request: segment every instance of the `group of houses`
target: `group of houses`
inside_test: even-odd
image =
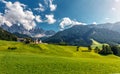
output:
[[[35,39],[34,38],[33,43],[37,44],[41,44],[42,42],[43,41],[39,39]],[[24,38],[17,38],[17,42],[26,42],[26,39]]]

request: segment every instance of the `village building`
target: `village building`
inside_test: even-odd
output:
[[[33,43],[37,44],[41,44],[42,42],[42,41],[37,39],[33,41],[35,42]]]
[[[17,38],[17,42],[25,42],[26,40],[27,39],[21,38]]]

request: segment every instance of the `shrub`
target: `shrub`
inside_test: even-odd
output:
[[[96,53],[100,52],[100,49],[97,47],[96,46],[94,50]]]
[[[67,43],[65,42],[60,42],[59,45],[65,45],[66,47]]]
[[[30,44],[31,40],[32,39],[26,38],[25,43],[26,44]]]
[[[8,47],[9,50],[16,50],[18,48],[16,47]]]

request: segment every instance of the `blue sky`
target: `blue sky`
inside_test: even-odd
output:
[[[75,25],[88,24],[95,24],[106,23],[111,22],[111,23],[115,22],[119,22],[120,20],[120,0],[0,0],[0,19],[2,18],[3,20],[0,21],[6,20],[4,22],[0,22],[0,24],[4,24],[3,23],[10,25],[8,26],[11,26],[11,24],[23,25],[26,29],[30,29],[36,26],[38,27],[38,26],[44,29],[49,30],[53,30],[57,31],[65,29],[71,27]],[[18,12],[14,10],[18,10],[20,9],[24,11],[20,11],[22,12],[18,14],[15,14],[17,13]],[[29,17],[27,12],[30,12],[34,14],[28,14],[32,17]],[[22,15],[20,14],[25,15],[27,16],[25,18],[24,16],[20,18],[20,17]],[[13,7],[17,6],[21,8],[18,9],[16,8]],[[13,14],[10,13],[14,12],[12,11],[17,12]],[[13,21],[14,19],[19,19],[18,20]],[[16,15],[18,15],[19,17],[16,17]],[[19,2],[20,3],[15,3],[15,2]],[[11,5],[9,4],[11,1]],[[7,18],[11,18],[11,21],[10,19],[9,19]],[[22,21],[18,21],[20,20],[22,20]],[[28,19],[31,18],[33,19]],[[32,21],[32,26],[31,24]],[[12,18],[10,17],[14,17]],[[23,12],[23,14],[22,13]]]

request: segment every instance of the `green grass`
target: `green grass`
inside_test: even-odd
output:
[[[106,56],[102,56],[98,54],[91,52],[80,52],[82,51],[77,52],[75,46],[63,46],[48,44],[42,44],[36,45],[32,44],[24,45],[26,44],[16,42],[0,41],[0,74],[105,74],[120,73],[120,58],[116,56],[112,55]],[[17,47],[17,49],[15,50],[8,50],[8,47]],[[79,49],[83,50],[87,50],[87,48],[86,47],[82,47]]]
[[[102,49],[103,44],[104,45],[109,45],[105,43],[100,43],[94,40],[95,39],[90,39],[92,40],[92,46],[91,44],[92,49],[95,49],[97,47],[101,49]]]

